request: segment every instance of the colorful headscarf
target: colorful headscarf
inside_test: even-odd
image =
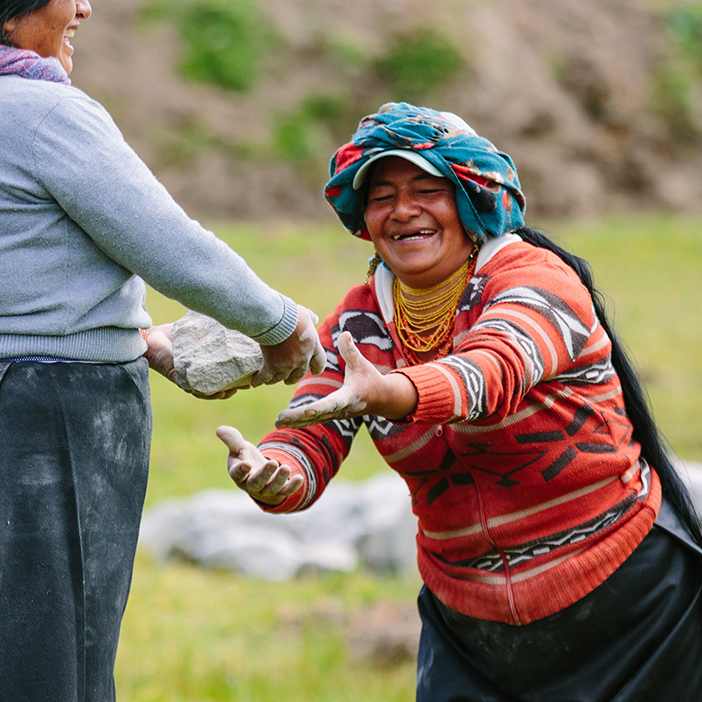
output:
[[[0,44],[0,75],[18,75],[24,78],[38,80],[45,80],[70,85],[70,80],[66,71],[61,64],[58,58],[52,57],[44,58],[35,52],[16,48]]]
[[[479,136],[461,119],[455,115],[405,103],[387,103],[375,114],[364,118],[350,142],[339,149],[332,158],[330,165],[331,179],[325,187],[325,196],[346,228],[360,238],[369,239],[364,219],[363,193],[354,189],[354,180],[359,170],[372,159],[385,152],[407,149],[419,154],[442,175],[454,182],[458,213],[463,225],[478,236],[479,241],[498,237],[523,225],[526,201],[521,189],[516,169],[509,155],[499,151],[486,139]]]

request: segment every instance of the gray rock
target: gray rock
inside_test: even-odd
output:
[[[338,479],[328,486],[323,496],[311,509],[297,513],[280,515],[265,513],[243,492],[236,490],[206,490],[186,499],[165,501],[143,516],[139,545],[160,559],[180,558],[209,567],[219,567],[272,580],[280,580],[311,572],[349,572],[361,565],[374,571],[416,576],[416,555],[415,546],[416,522],[411,512],[407,487],[400,477],[392,473],[374,477],[364,483],[354,483]]]
[[[263,360],[260,347],[256,342],[238,331],[228,329],[211,318],[190,310],[181,319],[174,323],[172,333],[174,364],[178,385],[184,389],[197,391],[203,394],[212,394],[219,391],[248,385],[252,377],[261,367]]]
[[[364,520],[364,527],[361,537],[358,541],[359,555],[365,567],[377,573],[389,573],[410,576],[416,573],[416,544],[417,520],[411,510],[411,498],[406,483],[394,473],[382,473],[368,480],[363,487],[362,499]]]

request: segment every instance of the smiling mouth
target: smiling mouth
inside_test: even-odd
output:
[[[72,45],[69,40],[69,39],[74,37],[75,35],[75,29],[67,29],[64,35],[64,39],[63,40],[65,45],[72,49],[73,49]]]
[[[424,229],[419,231],[405,234],[399,234],[391,236],[392,240],[397,241],[407,241],[420,240],[432,236],[437,233],[435,229]]]

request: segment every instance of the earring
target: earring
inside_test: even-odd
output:
[[[378,266],[382,263],[382,259],[379,253],[376,251],[373,257],[369,261],[369,265],[367,273],[366,284],[369,284]]]

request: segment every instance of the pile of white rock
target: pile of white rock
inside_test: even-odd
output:
[[[384,473],[359,484],[336,478],[310,509],[294,514],[271,514],[263,512],[246,494],[236,489],[203,491],[188,498],[165,501],[145,514],[140,533],[140,545],[159,559],[181,558],[208,567],[221,568],[273,580],[283,580],[308,572],[351,571],[360,566],[381,573],[391,573],[412,576],[416,573],[416,518],[411,514],[409,490],[403,480],[393,473]]]
[[[181,558],[207,567],[220,568],[273,580],[283,580],[310,572],[348,572],[361,567],[380,573],[390,573],[416,577],[416,520],[411,511],[407,485],[395,474],[388,471],[359,484],[336,478],[310,509],[294,514],[271,514],[263,512],[246,494],[236,489],[203,491],[188,498],[165,501],[144,515],[140,536],[140,546],[149,551],[158,559]],[[702,464],[681,462],[678,467],[689,486],[698,509],[702,512]]]

